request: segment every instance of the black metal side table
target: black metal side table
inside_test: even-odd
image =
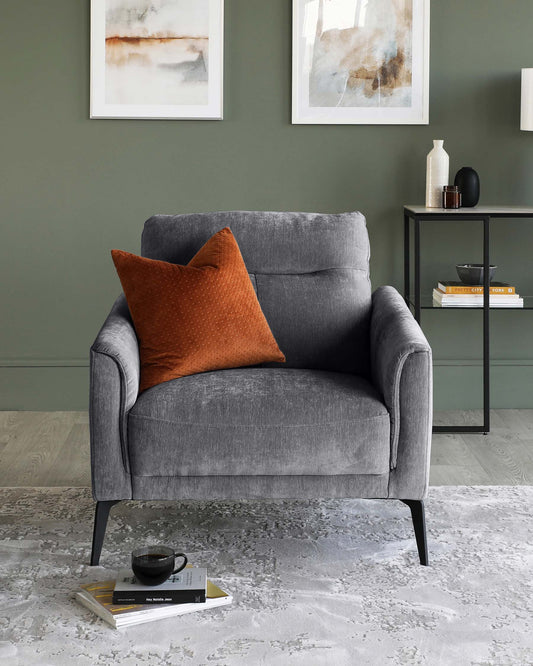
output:
[[[510,207],[483,206],[456,209],[428,208],[424,206],[406,205],[404,209],[404,297],[408,305],[413,309],[416,320],[421,324],[421,310],[426,309],[433,309],[433,305],[423,305],[421,294],[420,247],[420,226],[422,222],[441,221],[483,221],[483,263],[484,267],[483,314],[483,424],[466,426],[433,426],[433,432],[458,433],[482,433],[486,434],[490,432],[490,306],[489,296],[490,236],[490,220],[500,218],[533,218],[533,207],[508,206]],[[411,294],[411,250],[410,235],[411,219],[414,226],[414,293]]]

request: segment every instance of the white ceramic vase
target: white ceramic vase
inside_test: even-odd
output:
[[[443,140],[433,140],[434,147],[427,156],[426,189],[426,207],[437,208],[443,207],[442,201],[443,187],[449,184],[449,156],[443,147]]]

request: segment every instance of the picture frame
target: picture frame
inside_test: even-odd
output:
[[[429,124],[429,58],[430,0],[382,0],[371,3],[367,0],[293,0],[292,124]]]
[[[91,42],[90,119],[142,119],[221,120],[223,116],[223,70],[224,0],[91,0]]]

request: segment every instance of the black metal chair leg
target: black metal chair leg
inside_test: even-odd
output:
[[[402,499],[401,501],[410,508],[415,534],[419,557],[421,565],[428,566],[429,562],[427,542],[425,518],[425,509],[423,500],[410,500]]]
[[[92,547],[91,558],[90,562],[91,566],[97,566],[99,562],[105,534],[109,514],[111,507],[118,503],[121,500],[111,500],[109,501],[100,501],[96,504],[94,525]]]

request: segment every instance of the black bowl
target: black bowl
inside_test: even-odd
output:
[[[456,266],[457,274],[462,282],[469,285],[484,285],[484,268],[483,264],[458,264]],[[489,284],[493,279],[494,273],[497,267],[494,265],[490,265],[489,270]]]

